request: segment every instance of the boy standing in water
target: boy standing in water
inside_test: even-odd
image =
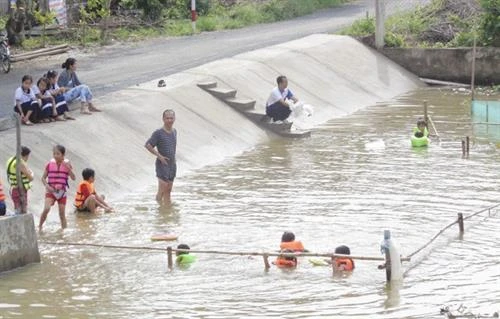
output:
[[[177,132],[173,125],[175,121],[175,111],[168,109],[163,112],[163,127],[155,131],[146,143],[145,148],[156,157],[155,167],[158,180],[158,189],[156,197],[157,202],[161,204],[170,202],[173,183],[176,176],[176,154]]]
[[[8,182],[10,185],[10,192],[11,198],[13,202],[16,213],[17,214],[27,213],[28,195],[27,197],[28,191],[31,187],[31,185],[33,178],[33,172],[29,168],[27,164],[31,151],[27,146],[21,146],[21,162],[19,167],[21,174],[21,182],[24,189],[24,194],[21,200],[21,194],[19,190],[16,172],[17,161],[16,156],[13,156],[8,159],[6,166]]]
[[[51,208],[57,200],[58,204],[59,214],[62,229],[67,227],[65,212],[66,200],[67,202],[66,190],[68,186],[68,177],[75,181],[75,176],[73,172],[71,163],[66,159],[64,158],[65,154],[65,147],[61,145],[56,145],[53,149],[53,157],[46,166],[44,173],[42,177],[42,182],[46,188],[45,203],[44,209],[40,218],[39,227],[39,231],[41,231],[44,223]]]

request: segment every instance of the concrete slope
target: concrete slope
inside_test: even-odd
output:
[[[166,77],[167,88],[157,88],[157,79],[103,96],[99,100],[99,105],[105,105],[105,112],[88,116],[79,116],[78,120],[23,128],[23,144],[30,146],[33,152],[29,162],[37,177],[30,199],[31,206],[37,214],[43,202],[43,189],[39,179],[42,174],[44,165],[51,157],[51,147],[58,142],[68,148],[67,157],[72,161],[78,175],[84,167],[96,168],[98,190],[116,197],[155,184],[153,157],[142,146],[155,128],[162,126],[161,117],[162,111],[167,108],[175,109],[177,116],[179,174],[211,164],[249,149],[273,136],[262,130],[229,106],[196,86],[200,81],[215,80],[221,85],[238,89],[238,96],[257,99],[257,110],[264,112],[264,103],[275,84],[275,77],[282,73],[289,77],[291,87],[298,97],[315,106],[314,123],[321,123],[331,118],[347,114],[382,100],[386,100],[422,85],[417,78],[377,53],[348,37],[324,35],[313,35],[306,38],[217,61]],[[0,160],[3,164],[9,155],[14,153],[15,130],[0,132]],[[76,185],[72,182],[70,193],[72,201]]]

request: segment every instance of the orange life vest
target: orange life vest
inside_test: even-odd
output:
[[[302,252],[304,251],[304,247],[302,243],[299,241],[293,241],[291,242],[281,242],[280,247],[281,250],[289,249],[295,252]]]
[[[57,190],[66,190],[68,183],[69,171],[66,165],[62,163],[58,165],[55,159],[51,159],[48,164],[47,169],[48,184]]]
[[[86,185],[90,193],[91,194],[95,194],[93,183],[91,183],[85,180],[83,180],[78,186],[76,194],[75,199],[74,205],[78,208],[81,207],[87,198],[83,193],[82,188],[85,184]]]
[[[278,257],[274,263],[277,267],[284,268],[292,268],[297,266],[297,261],[295,260],[288,260],[283,257]]]
[[[335,265],[337,269],[343,268],[342,269],[345,271],[353,271],[355,267],[354,262],[352,259],[348,258],[336,258],[335,261]]]
[[[3,188],[2,182],[0,180],[0,201],[4,201],[6,197],[5,198],[5,194]]]

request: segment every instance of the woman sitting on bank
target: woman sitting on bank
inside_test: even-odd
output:
[[[57,84],[64,92],[64,98],[68,103],[78,98],[80,99],[81,105],[81,110],[80,108],[82,114],[91,114],[90,111],[97,112],[101,111],[95,107],[92,102],[93,97],[92,93],[87,85],[81,83],[77,76],[76,71],[76,59],[72,58],[68,58],[62,65],[62,68],[65,69],[59,76]]]

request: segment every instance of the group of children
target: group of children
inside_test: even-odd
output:
[[[65,156],[66,148],[61,145],[56,145],[53,149],[53,157],[46,165],[42,178],[42,182],[45,187],[45,199],[44,208],[39,220],[39,230],[42,231],[43,225],[52,206],[57,202],[59,210],[59,215],[62,229],[67,227],[65,212],[67,200],[67,190],[69,185],[68,179],[76,180],[71,163]],[[15,156],[10,158],[7,162],[7,170],[8,182],[10,186],[10,194],[17,214],[27,211],[28,192],[31,187],[33,179],[33,173],[29,168],[27,164],[31,151],[28,147],[23,146],[21,149],[21,162],[19,168],[21,175],[21,182],[22,186],[18,185],[16,171],[17,161]],[[99,206],[108,212],[114,211],[105,201],[104,196],[98,195],[94,188],[95,172],[92,168],[85,168],[82,172],[82,176],[83,180],[79,183],[75,198],[74,207],[77,212],[86,212],[95,213]],[[5,215],[6,211],[5,206],[5,193],[0,180],[0,215]],[[21,186],[24,192],[18,191]]]
[[[90,111],[101,111],[92,105],[92,94],[88,86],[80,83],[75,73],[76,67],[76,60],[73,58],[68,58],[63,64],[64,71],[60,75],[54,70],[49,71],[36,81],[36,86],[31,75],[23,75],[21,86],[15,90],[14,103],[14,111],[20,115],[23,124],[28,125],[32,125],[35,123],[46,123],[56,121],[75,120],[69,113],[68,103],[78,98],[81,103],[81,113],[86,114],[91,114]]]
[[[298,266],[297,253],[307,252],[301,241],[296,241],[294,233],[286,231],[282,236],[280,246],[280,253],[281,253],[273,263],[275,265],[279,268],[294,268]],[[343,245],[336,247],[334,254],[343,256],[330,259],[323,259],[324,263],[332,265],[332,266],[335,271],[353,271],[355,267],[354,261],[346,256],[350,255],[350,247]],[[196,257],[189,253],[190,247],[185,244],[181,244],[176,247],[181,251],[176,251],[176,263],[181,266],[186,266],[196,261]]]

